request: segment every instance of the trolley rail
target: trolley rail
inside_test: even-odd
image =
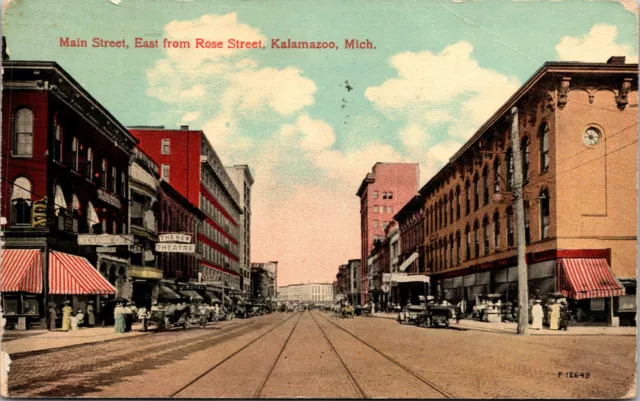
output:
[[[372,345],[358,337],[326,317],[322,316],[325,320],[334,326],[346,333],[350,336],[357,340],[383,357],[396,366],[400,368],[418,380],[434,390],[438,393],[442,395],[443,398],[456,398],[455,396],[443,389],[438,386],[432,382],[426,379],[414,371],[393,358],[387,355]]]
[[[243,351],[250,346],[270,333],[274,330],[290,320],[295,316],[295,314],[291,316],[275,325],[267,331],[231,354],[202,373],[176,391],[170,394],[167,398],[174,398],[182,392],[225,363]],[[278,360],[286,346],[302,315],[301,313],[290,334],[289,335],[278,356]],[[262,391],[262,389],[277,362],[277,359],[269,371],[259,390]]]

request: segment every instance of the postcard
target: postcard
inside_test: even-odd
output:
[[[4,0],[2,20],[2,134],[0,138],[0,366],[2,395],[12,398],[360,398],[551,399],[634,398],[637,391],[638,79],[638,4],[634,1],[417,1]]]

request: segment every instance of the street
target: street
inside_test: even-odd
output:
[[[176,330],[13,357],[9,375],[9,396],[14,397],[204,398],[225,397],[242,398],[279,397],[350,398],[395,397],[402,398],[619,398],[630,392],[635,380],[635,336],[537,336],[525,337],[472,330],[419,328],[386,319],[357,317],[353,319],[339,319],[322,311],[268,315],[246,320],[234,320],[202,329]],[[589,372],[588,378],[558,378],[558,372]]]

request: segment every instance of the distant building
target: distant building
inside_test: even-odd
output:
[[[251,190],[254,180],[249,168],[247,165],[237,165],[225,168],[239,192],[239,197],[240,205],[244,212],[240,216],[239,252],[240,276],[240,289],[245,293],[251,293],[251,264],[250,260],[251,248]]]
[[[270,291],[276,299],[278,295],[277,276],[278,278],[278,261],[271,261],[269,262],[257,262],[251,263],[251,271],[253,272],[255,268],[259,269],[263,269],[269,272],[273,278],[272,287]]]
[[[333,302],[334,298],[334,286],[330,283],[309,283],[305,284],[295,284],[279,287],[279,300],[282,301],[317,302]]]
[[[384,231],[387,225],[393,221],[393,216],[418,192],[419,168],[418,163],[385,163],[377,162],[363,180],[356,194],[361,200],[360,212],[361,216],[361,303],[368,302],[369,283],[368,258],[373,248],[374,241],[384,238]]]
[[[251,267],[251,297],[260,300],[276,300],[277,298],[276,285],[275,287],[276,278],[273,270],[268,267],[266,263],[254,263]]]

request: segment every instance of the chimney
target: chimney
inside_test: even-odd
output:
[[[187,125],[182,125],[181,124],[180,129],[184,131],[188,131],[189,130],[189,126]]]
[[[607,60],[607,64],[613,64],[618,65],[625,64],[626,56],[612,56]]]

